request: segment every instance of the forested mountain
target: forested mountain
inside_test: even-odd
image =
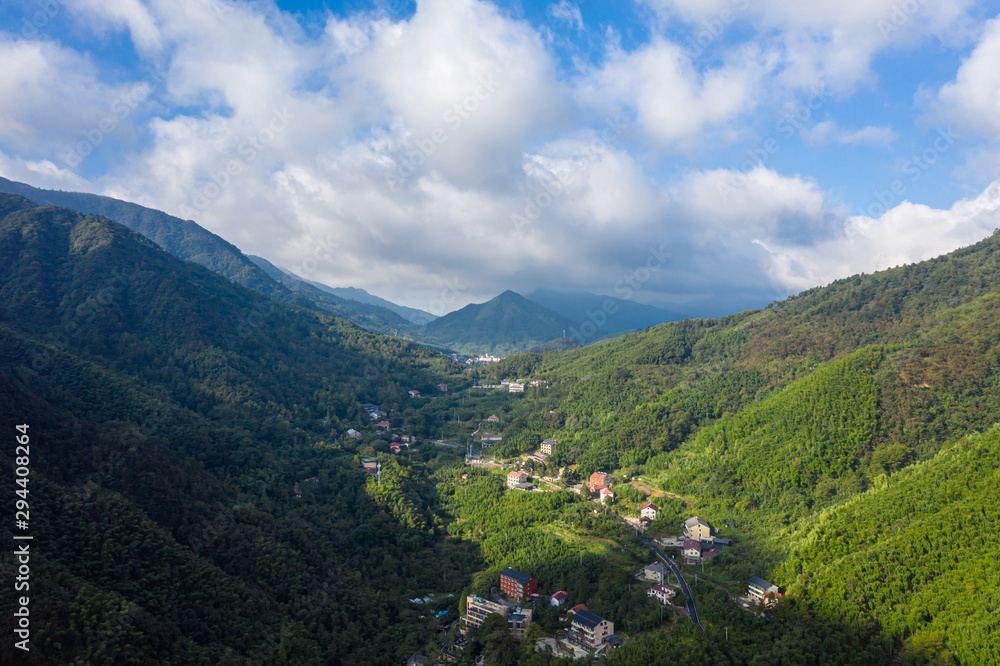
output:
[[[1000,627],[993,621],[1000,581],[996,535],[1000,422],[1000,235],[930,262],[846,279],[767,307],[718,319],[674,322],[583,348],[516,355],[465,372],[446,357],[406,341],[366,331],[337,317],[269,299],[166,252],[114,221],[0,195],[0,416],[5,425],[29,423],[33,544],[32,583],[33,663],[391,664],[454,639],[454,630],[438,634],[465,591],[488,595],[506,565],[532,572],[546,594],[559,589],[613,622],[627,643],[607,657],[610,664],[702,663],[805,664],[976,664],[1000,662]],[[378,403],[395,430],[422,438],[468,438],[489,414],[498,414],[499,457],[536,449],[542,438],[556,439],[555,452],[536,474],[567,466],[567,480],[601,469],[613,473],[617,510],[627,513],[653,498],[663,509],[653,533],[676,534],[684,517],[700,515],[733,541],[693,583],[705,634],[682,617],[664,618],[634,576],[651,555],[614,516],[574,494],[506,492],[501,471],[468,468],[451,448],[423,444],[393,456],[360,405]],[[451,318],[475,333],[490,322],[560,322],[515,294]],[[484,635],[459,656],[463,664],[482,651],[492,663],[546,666],[566,661]],[[770,579],[788,592],[765,619],[727,600],[754,575]],[[524,393],[463,389],[475,374],[485,384],[505,378],[547,379]],[[558,609],[540,608],[532,637],[559,631]],[[383,462],[381,484],[360,469],[359,455]],[[15,658],[9,640],[0,648],[3,664]],[[4,609],[15,604],[9,585],[0,595]],[[433,389],[442,381],[459,393],[444,396]],[[13,449],[5,447],[0,460],[12,470]],[[432,593],[437,601],[414,605],[409,599]],[[406,397],[412,387],[434,397]],[[3,506],[13,516],[13,494]]]
[[[574,325],[572,321],[509,290],[482,304],[472,304],[443,316],[427,324],[422,331],[424,339],[444,345],[463,353],[504,355],[523,350],[567,336]]]
[[[584,341],[589,342],[625,331],[639,330],[668,321],[675,321],[688,318],[683,314],[627,300],[580,291],[572,292],[547,289],[537,289],[525,295],[527,299],[539,304],[575,322],[577,330],[587,322],[595,327],[596,331],[588,336],[580,335]]]
[[[373,434],[359,403],[375,400],[388,410],[400,406],[408,387],[431,390],[438,381],[462,382],[450,360],[399,339],[375,335],[337,318],[277,303],[195,265],[170,256],[143,237],[109,220],[2,195],[0,201],[0,409],[4,425],[29,424],[31,533],[34,538],[31,585],[33,641],[27,663],[228,663],[400,663],[424,643],[420,623],[404,595],[410,590],[433,589],[476,557],[465,544],[442,545],[433,533],[432,497],[408,466],[424,464],[416,456],[402,464],[386,460],[385,487],[405,488],[405,511],[371,488],[354,455],[360,446],[376,455],[386,447]],[[12,641],[3,642],[1,662],[16,663]],[[3,586],[3,608],[14,608],[14,587]],[[343,434],[349,426],[363,430],[365,439],[355,443]],[[292,494],[293,484],[315,475],[299,499]],[[14,469],[13,447],[0,451],[5,469]],[[13,524],[6,520],[0,531],[9,544]],[[5,612],[4,631],[12,636],[11,614]],[[8,492],[2,506],[13,511],[13,492]],[[419,425],[393,417],[403,430]]]
[[[790,589],[783,617],[838,618],[855,643],[845,660],[878,663],[902,648],[908,663],[990,663],[999,659],[1000,632],[968,609],[995,608],[1000,572],[992,547],[977,535],[995,533],[993,502],[1000,480],[989,460],[1000,453],[995,425],[1000,415],[1000,233],[975,245],[927,262],[842,280],[765,308],[718,319],[668,323],[634,335],[565,352],[518,355],[479,370],[488,382],[508,375],[548,379],[548,388],[534,399],[515,402],[502,414],[505,432],[518,432],[505,453],[527,450],[542,437],[560,441],[548,467],[577,463],[582,477],[597,469],[614,470],[621,481],[641,475],[669,504],[671,496],[686,498],[684,511],[723,526],[742,545],[719,556],[716,566],[735,582],[758,574]],[[809,651],[784,637],[783,658],[789,664],[813,660]],[[635,646],[616,655],[624,663],[640,663],[641,648]],[[698,659],[720,653],[707,647]],[[969,524],[969,533],[948,527]]]
[[[303,279],[275,266],[263,258],[251,255],[248,257],[270,277],[284,286],[290,291],[306,299],[319,309],[349,320],[370,330],[388,334],[399,335],[409,329],[414,328],[409,321],[393,311],[377,305],[372,305],[339,297],[327,290],[320,289],[315,283]]]
[[[172,255],[203,266],[241,285],[268,296],[288,300],[292,296],[259,268],[235,246],[190,220],[185,220],[133,203],[94,194],[46,190],[0,177],[0,191],[20,195],[40,205],[48,204],[78,211],[86,214],[99,215],[120,223],[144,236]]]
[[[356,287],[338,288],[332,287],[316,282],[309,282],[321,290],[342,298],[370,305],[380,306],[395,312],[412,323],[419,325],[423,325],[437,318],[435,315],[422,310],[400,305],[374,295],[362,289]]]

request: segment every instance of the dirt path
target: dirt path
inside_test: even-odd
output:
[[[652,497],[653,498],[656,496],[664,496],[685,501],[685,508],[690,508],[696,500],[696,498],[685,497],[668,491],[661,490],[651,485],[647,482],[643,480],[633,480],[628,484]]]

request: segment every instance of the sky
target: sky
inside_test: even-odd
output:
[[[98,193],[140,203],[197,222],[240,248],[330,286],[352,286],[439,315],[504,291],[583,290],[626,298],[698,316],[716,316],[761,305],[837,279],[923,260],[981,240],[1000,226],[1000,2],[917,0],[642,0],[559,2],[452,0],[298,0],[2,0],[0,7],[0,175],[40,187]]]

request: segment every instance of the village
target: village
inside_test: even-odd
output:
[[[719,534],[720,530],[697,516],[688,517],[679,527],[679,534],[648,539],[644,535],[662,511],[654,502],[644,502],[634,515],[616,506],[616,480],[611,473],[596,470],[587,478],[568,483],[576,465],[559,468],[554,475],[534,474],[533,469],[545,469],[560,444],[555,440],[543,439],[536,450],[505,458],[492,455],[504,436],[486,429],[499,430],[501,419],[496,413],[485,416],[476,432],[478,446],[445,440],[429,440],[420,444],[465,449],[465,465],[504,475],[506,492],[572,492],[586,497],[592,502],[609,509],[651,547],[652,562],[635,572],[636,584],[646,586],[646,596],[655,601],[662,611],[700,626],[696,608],[682,568],[691,573],[705,566],[733,543]],[[450,616],[447,609],[420,616],[435,621],[433,630],[447,638],[437,654],[414,654],[407,664],[451,663],[457,661],[469,643],[468,633],[479,629],[490,615],[502,616],[516,645],[532,636],[536,650],[574,658],[598,658],[624,644],[627,639],[615,633],[615,623],[588,610],[585,599],[572,599],[566,590],[541,590],[533,573],[506,567],[499,575],[499,586],[487,597],[467,594],[460,602],[461,614]],[[748,580],[743,594],[730,594],[730,599],[748,612],[759,613],[771,607],[782,595],[780,588],[755,575]],[[375,404],[362,405],[378,436],[389,441],[390,453],[396,456],[418,443],[411,435],[392,433],[388,414]],[[552,635],[542,635],[531,627],[542,607],[559,609],[559,623],[565,627]],[[545,388],[545,380],[505,380],[496,385],[474,385],[468,390],[494,390],[522,394],[526,388]],[[380,480],[382,464],[376,457],[360,457],[361,468]],[[453,593],[410,599],[414,605],[427,606],[455,597]],[[449,386],[440,383],[435,388],[437,394],[448,394]],[[347,436],[357,439],[362,435],[352,428]],[[419,390],[409,390],[409,398],[420,398]],[[295,484],[295,495],[301,496],[300,484]],[[317,481],[315,476],[301,483]]]

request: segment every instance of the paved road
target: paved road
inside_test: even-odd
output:
[[[667,557],[657,545],[652,540],[637,532],[637,534],[642,541],[656,553],[673,572],[678,580],[681,590],[685,595],[687,599],[687,605],[692,623],[695,624],[704,633],[704,628],[700,622],[696,606],[694,597],[689,588],[679,569],[673,560]]]

